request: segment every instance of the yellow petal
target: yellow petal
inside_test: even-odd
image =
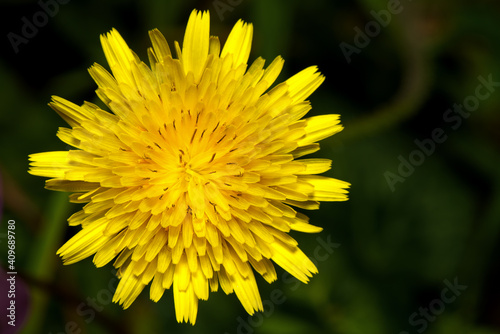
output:
[[[125,83],[131,86],[135,85],[130,68],[131,63],[137,60],[136,56],[132,52],[122,37],[117,30],[113,29],[105,35],[101,35],[101,43],[108,63],[112,71],[113,75],[119,83]]]
[[[208,55],[210,40],[210,17],[208,12],[199,12],[195,10],[191,14],[187,26],[184,38],[182,53],[182,61],[185,74],[186,73],[191,72],[193,73],[195,82],[198,83],[201,77]]]
[[[235,68],[242,64],[247,62],[250,54],[252,40],[253,34],[253,25],[250,23],[246,23],[241,20],[239,20],[235,25],[230,33],[221,53],[221,58],[223,58],[230,54],[234,55],[233,56],[233,62],[232,67]]]
[[[321,75],[317,70],[318,70],[316,66],[312,66],[305,69],[288,79],[286,82],[289,88],[289,92],[290,96],[294,102],[301,102],[307,99],[321,84],[324,80],[324,76]]]

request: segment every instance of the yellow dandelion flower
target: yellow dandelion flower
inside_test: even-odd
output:
[[[311,108],[307,99],[325,78],[312,66],[269,90],[283,67],[283,59],[279,56],[264,70],[264,59],[258,58],[247,68],[254,27],[240,20],[236,23],[222,49],[218,38],[209,34],[209,13],[194,10],[189,18],[182,48],[175,42],[177,58],[173,57],[165,38],[158,30],[149,31],[153,47],[148,49],[150,67],[140,61],[115,29],[100,38],[111,73],[96,63],[88,70],[98,86],[97,95],[112,112],[108,112],[89,102],[79,106],[59,97],[53,97],[50,105],[71,127],[58,129],[58,138],[77,149],[60,152],[46,152],[31,155],[31,174],[50,178],[46,183],[46,189],[71,192],[71,202],[87,204],[67,220],[71,226],[81,225],[82,229],[57,251],[67,265],[93,255],[95,266],[101,267],[113,260],[120,280],[113,299],[127,308],[150,282],[150,299],[158,302],[166,289],[172,288],[177,321],[195,323],[199,300],[208,300],[209,291],[217,291],[219,284],[225,293],[235,293],[249,315],[263,308],[253,271],[271,283],[278,278],[272,261],[304,283],[318,270],[287,232],[294,230],[309,233],[320,232],[321,228],[309,224],[307,217],[292,208],[317,209],[320,201],[342,201],[347,199],[348,182],[317,175],[330,169],[331,161],[326,159],[296,159],[320,149],[317,142],[342,130],[338,114],[303,118]]]

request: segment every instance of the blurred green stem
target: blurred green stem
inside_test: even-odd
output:
[[[56,251],[58,247],[65,230],[66,220],[70,206],[68,199],[67,193],[56,192],[51,194],[46,210],[43,216],[42,226],[39,237],[33,245],[28,266],[27,275],[43,282],[50,282],[55,274],[55,267],[57,258]],[[32,286],[31,293],[31,313],[23,332],[27,334],[32,334],[40,333],[46,314],[48,302],[50,297],[47,292],[39,287]]]
[[[258,53],[266,60],[271,61],[277,56],[276,49],[287,55],[289,49],[292,36],[291,29],[293,25],[293,12],[297,2],[295,1],[278,0],[274,1],[257,0],[253,2],[253,21],[256,32],[254,39],[257,39],[259,32],[265,33],[265,38],[260,38],[259,49]]]
[[[409,118],[420,109],[430,91],[432,79],[431,66],[431,58],[430,53],[425,44],[425,39],[418,27],[419,20],[418,11],[409,8],[404,10],[399,14],[393,18],[393,22],[386,28],[390,30],[398,43],[399,50],[403,65],[401,85],[399,90],[388,104],[381,106],[368,115],[357,120],[350,124],[346,124],[350,130],[342,134],[343,140],[349,140],[366,136],[385,130],[400,123]],[[361,2],[372,2],[367,0]]]
[[[474,169],[469,172],[477,175],[486,176],[491,186],[491,191],[484,194],[486,201],[482,200],[481,210],[477,223],[472,226],[472,235],[464,251],[464,258],[459,269],[459,279],[469,286],[466,297],[462,302],[462,307],[465,316],[470,317],[470,321],[475,321],[479,311],[480,297],[487,295],[488,291],[483,291],[490,263],[497,260],[492,256],[500,238],[500,175],[497,170],[500,160],[497,149],[480,138],[468,137],[457,138],[454,149],[460,159],[473,164]]]

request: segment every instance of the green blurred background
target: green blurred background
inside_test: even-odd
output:
[[[3,198],[3,214],[0,227],[0,263],[6,265],[6,220],[16,220],[17,262],[18,277],[28,285],[31,305],[22,333],[246,333],[439,334],[468,333],[481,334],[500,333],[500,246],[500,113],[500,87],[493,85],[484,99],[474,99],[481,78],[500,81],[500,3],[494,1],[402,0],[386,26],[377,31],[373,15],[397,3],[393,0],[316,0],[104,1],[65,1],[32,38],[15,52],[8,38],[9,31],[21,35],[24,16],[30,21],[42,8],[38,1],[2,1],[1,5],[2,49],[0,60],[0,164]],[[258,277],[259,288],[267,311],[250,319],[234,294],[212,293],[208,301],[200,302],[196,326],[176,323],[171,290],[157,303],[149,301],[149,288],[125,311],[108,300],[115,284],[111,265],[96,270],[90,259],[65,267],[54,252],[79,229],[66,226],[66,219],[80,207],[67,202],[67,194],[45,191],[43,178],[29,176],[27,154],[70,148],[56,138],[56,130],[66,124],[46,105],[54,94],[79,104],[85,100],[97,103],[94,84],[86,70],[95,61],[107,67],[98,37],[115,26],[143,60],[147,61],[148,30],[158,27],[170,42],[182,40],[187,18],[193,8],[211,10],[211,33],[224,40],[238,18],[254,23],[255,31],[251,61],[261,55],[269,62],[280,54],[287,60],[279,82],[309,65],[318,65],[327,80],[312,96],[313,114],[340,113],[345,131],[322,142],[322,150],[314,155],[333,159],[333,169],[327,174],[352,183],[349,202],[322,204],[320,211],[308,212],[313,224],[325,227],[319,235],[293,233],[304,252],[316,261],[319,271],[308,285],[299,284],[278,268],[278,281],[270,285]],[[463,103],[479,102],[466,117],[448,113],[448,108]],[[415,139],[435,146],[433,154],[420,153]],[[341,42],[357,48],[348,61],[342,51]],[[456,282],[461,286],[452,302],[446,285]],[[431,144],[433,130],[441,128],[443,142]],[[367,25],[371,38],[356,37]],[[401,167],[403,159],[419,166]]]

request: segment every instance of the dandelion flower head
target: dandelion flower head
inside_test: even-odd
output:
[[[275,263],[304,283],[318,270],[289,234],[290,230],[312,233],[321,231],[320,227],[309,224],[307,217],[293,208],[317,209],[320,201],[342,201],[347,199],[348,182],[318,175],[330,169],[331,160],[301,157],[319,150],[319,141],[342,130],[338,115],[325,115],[303,118],[311,108],[307,99],[325,79],[314,67],[309,67],[270,89],[282,69],[284,61],[280,56],[266,67],[264,59],[258,58],[248,67],[253,31],[252,25],[238,20],[222,48],[218,38],[210,35],[209,13],[194,10],[189,18],[182,47],[175,41],[175,57],[164,37],[158,30],[149,31],[152,47],[148,49],[149,66],[142,62],[115,29],[100,38],[111,73],[97,63],[88,70],[98,86],[96,93],[111,113],[87,101],[80,106],[59,97],[53,97],[50,106],[69,124],[70,128],[60,128],[57,135],[61,140],[75,148],[68,151],[46,152],[31,155],[31,174],[47,177],[46,189],[71,192],[70,201],[87,204],[68,219],[70,226],[81,226],[81,230],[58,250],[65,264],[72,264],[93,255],[93,263],[99,268],[113,261],[120,281],[112,300],[128,308],[148,284],[150,298],[157,302],[167,289],[172,289],[177,321],[196,322],[199,299],[205,300],[220,287],[227,294],[234,292],[249,315],[263,309],[254,274],[258,273],[268,282],[276,281]]]

